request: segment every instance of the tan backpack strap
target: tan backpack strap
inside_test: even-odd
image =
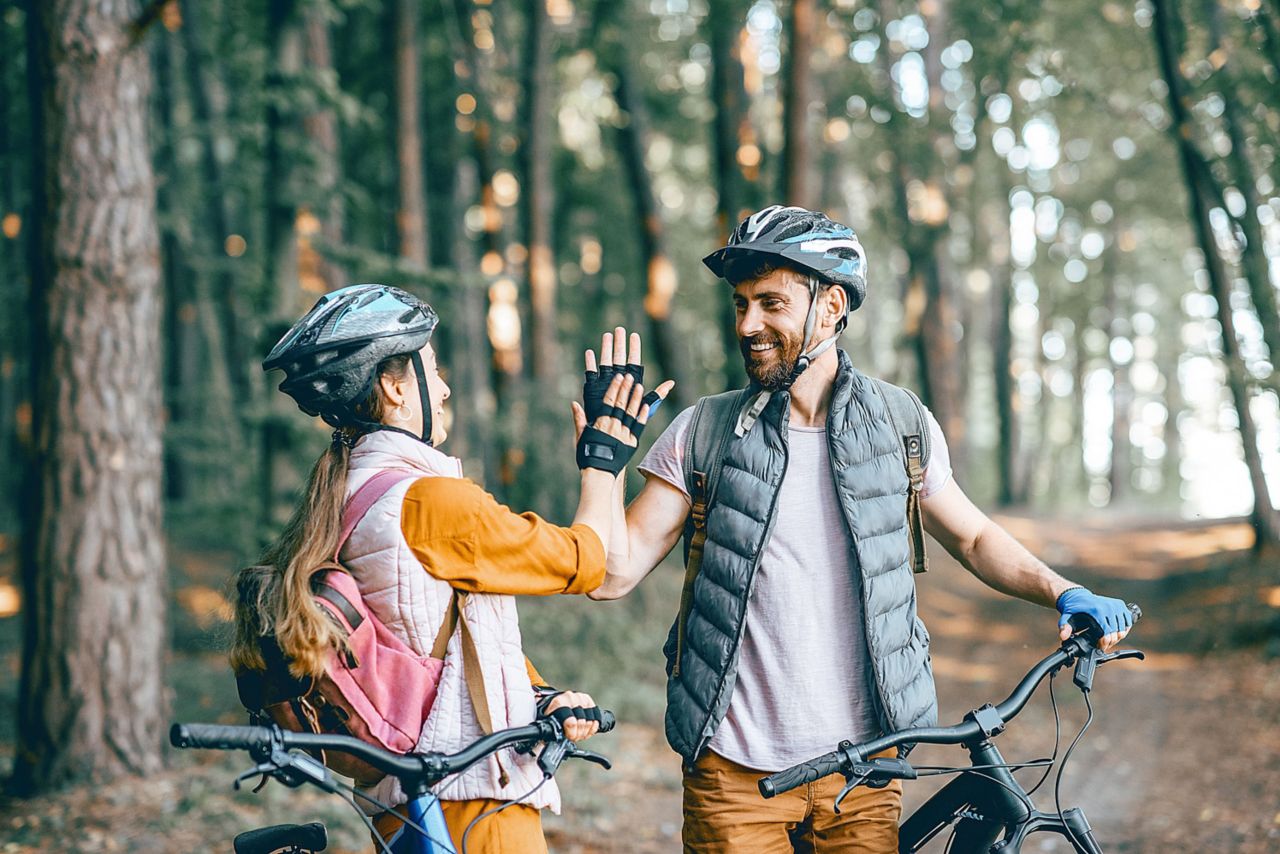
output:
[[[447,654],[448,643],[456,628],[459,615],[458,594],[456,590],[451,595],[450,602],[439,630],[433,644],[431,657],[443,661]]]
[[[700,566],[707,534],[707,477],[705,473],[694,471],[691,478],[694,487],[691,494],[692,506],[691,512],[693,527],[693,534],[690,541],[677,625],[677,639],[675,656],[672,668],[672,678],[678,677],[681,669],[682,654],[685,646],[686,625],[691,607],[694,582],[700,570]]]
[[[909,489],[907,505],[907,515],[913,551],[913,573],[923,573],[928,570],[928,566],[921,506],[921,494],[924,478],[924,468],[922,460],[922,438],[916,434],[905,437],[904,448],[906,454]]]
[[[487,735],[494,732],[494,728],[478,654],[474,639],[463,612],[467,599],[467,594],[455,591],[454,598],[454,612],[461,631],[461,638],[464,678],[466,682],[469,695],[483,733]]]

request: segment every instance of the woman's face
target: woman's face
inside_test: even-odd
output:
[[[405,430],[416,435],[421,435],[424,419],[414,366],[411,361],[403,378],[397,381],[385,375],[380,380],[385,401],[383,423]],[[444,403],[451,395],[451,389],[441,376],[433,347],[428,343],[419,353],[425,370],[428,393],[433,410],[431,414],[431,444],[438,447],[447,437]]]

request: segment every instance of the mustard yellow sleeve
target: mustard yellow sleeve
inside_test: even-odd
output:
[[[535,687],[549,687],[545,679],[538,671],[530,659],[526,655],[525,661],[527,672],[529,676],[531,685]]]
[[[606,555],[599,537],[587,525],[557,526],[532,513],[516,514],[474,483],[460,478],[428,477],[417,480],[407,492],[402,509],[401,527],[408,544],[428,572],[464,592],[528,595],[575,594],[595,590],[604,580]]]

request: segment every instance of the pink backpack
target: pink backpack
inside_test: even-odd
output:
[[[448,642],[460,618],[461,604],[456,590],[448,613],[435,640],[430,658],[419,656],[385,626],[363,601],[354,578],[338,563],[338,555],[354,528],[375,502],[397,483],[419,476],[407,471],[386,470],[379,472],[357,490],[344,508],[341,533],[332,564],[324,564],[312,577],[313,596],[347,635],[348,653],[331,652],[323,677],[297,679],[289,673],[287,659],[271,635],[259,639],[267,670],[245,670],[236,674],[241,702],[256,716],[264,716],[284,728],[292,731],[350,735],[400,754],[413,751],[435,698]],[[333,770],[369,786],[383,775],[366,763],[347,754],[335,752],[317,757]],[[478,672],[467,628],[463,620],[465,666],[468,673]]]

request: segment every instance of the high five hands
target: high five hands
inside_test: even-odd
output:
[[[583,404],[572,403],[579,468],[597,468],[617,474],[631,458],[648,419],[658,408],[674,386],[674,381],[665,381],[647,395],[644,391],[641,340],[638,333],[627,334],[623,326],[603,334],[598,364],[594,351],[586,350]]]

